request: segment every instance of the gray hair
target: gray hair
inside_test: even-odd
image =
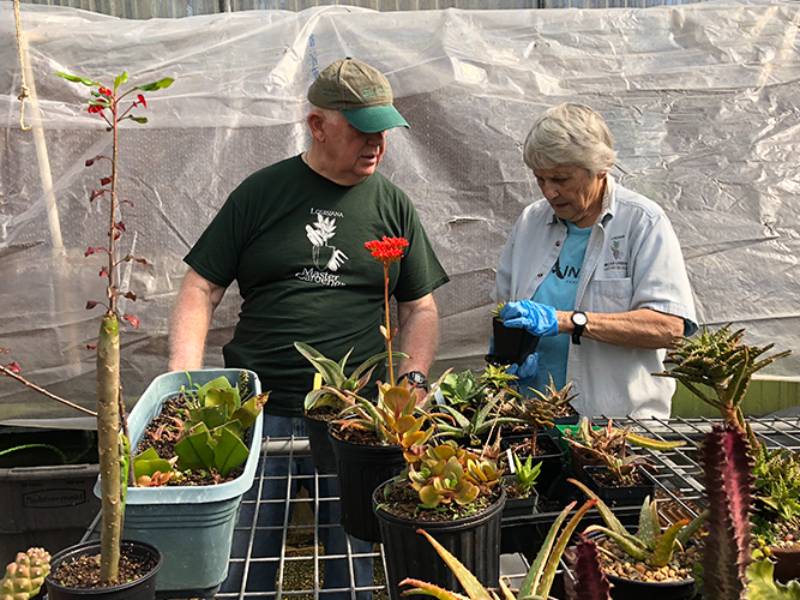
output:
[[[575,165],[586,169],[594,174],[612,169],[616,159],[616,153],[613,149],[613,136],[601,115],[586,105],[571,103],[563,103],[545,111],[535,122],[525,140],[523,155],[526,165],[532,169],[547,169],[563,165]]]

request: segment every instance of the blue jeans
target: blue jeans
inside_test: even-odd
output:
[[[312,501],[316,496],[313,476],[315,472],[310,455],[290,458],[266,455],[265,477],[258,520],[258,527],[274,527],[274,529],[258,530],[254,541],[252,558],[280,557],[283,540],[283,526],[291,521],[291,504],[285,501],[269,502],[265,500],[282,500],[295,497],[300,487],[305,487]],[[339,497],[338,482],[336,477],[319,476],[318,480],[318,526],[319,538],[324,546],[326,555],[346,555],[348,539],[351,554],[373,553],[373,544],[345,534],[339,523],[341,513],[339,500],[325,500]],[[345,559],[321,560],[324,574],[324,589],[365,587],[373,585],[372,558],[353,559],[353,580],[350,574],[350,561]],[[303,419],[265,414],[264,427],[264,436],[273,438],[307,437]],[[246,590],[251,591],[275,591],[275,578],[279,565],[279,561],[251,562]],[[320,594],[320,600],[351,600],[351,593],[342,591]],[[368,591],[360,591],[355,596],[357,600],[371,600],[372,594]],[[292,477],[291,484],[287,478],[290,472]]]

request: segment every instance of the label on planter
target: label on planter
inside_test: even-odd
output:
[[[74,506],[82,504],[86,502],[85,490],[64,488],[49,489],[40,490],[23,494],[23,506],[31,508],[54,508]]]

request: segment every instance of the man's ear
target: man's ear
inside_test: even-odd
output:
[[[312,136],[317,142],[324,142],[325,138],[325,134],[323,128],[325,117],[319,113],[313,112],[308,114],[307,119],[307,123]]]

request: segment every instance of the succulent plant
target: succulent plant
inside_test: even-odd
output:
[[[800,527],[800,456],[795,452],[785,449],[768,450],[760,447],[755,454],[753,472],[754,478],[755,520],[758,524],[757,529],[773,529],[779,524]]]
[[[548,374],[548,383],[543,392],[533,388],[529,388],[535,395],[540,400],[552,408],[552,415],[555,417],[563,417],[578,414],[571,403],[579,395],[572,393],[573,382],[567,382],[565,386],[559,389],[555,384],[552,374]]]
[[[678,345],[668,353],[665,362],[675,365],[672,369],[654,375],[675,378],[704,402],[717,408],[727,423],[749,433],[751,445],[756,439],[749,432],[740,406],[753,374],[777,360],[791,354],[788,350],[757,360],[775,345],[773,343],[760,347],[743,344],[744,328],[731,333],[730,323],[715,331],[703,327],[702,334],[689,338],[682,338]],[[711,389],[706,391],[702,386]]]
[[[604,535],[626,554],[637,561],[641,561],[652,567],[662,567],[669,564],[676,549],[682,549],[686,544],[700,529],[708,514],[704,512],[691,521],[684,519],[679,520],[662,529],[658,514],[656,500],[650,501],[649,497],[645,498],[640,511],[638,530],[636,534],[629,533],[606,504],[591,490],[582,483],[571,478],[569,481],[578,487],[590,498],[597,500],[597,508],[606,526],[591,525],[583,533],[599,532]]]
[[[328,407],[338,412],[355,403],[355,399],[359,392],[368,384],[377,365],[387,359],[389,353],[383,352],[371,356],[353,370],[349,376],[345,374],[347,363],[353,351],[352,347],[339,362],[328,358],[308,344],[301,342],[295,342],[295,349],[315,367],[321,379],[321,385],[307,394],[304,401],[304,408],[306,412],[322,409]],[[395,358],[404,358],[408,356],[395,351]]]
[[[482,438],[489,437],[504,424],[520,424],[521,420],[511,417],[500,416],[498,412],[500,404],[503,400],[505,394],[501,391],[498,395],[489,397],[478,409],[470,413],[463,413],[456,407],[444,404],[437,407],[441,411],[435,418],[437,438],[452,438],[465,441],[472,446],[479,445]]]
[[[528,456],[524,462],[518,457],[516,453],[512,453],[513,458],[515,481],[516,486],[521,495],[526,496],[530,494],[541,472],[542,462],[538,462],[534,465],[532,456]]]
[[[15,561],[7,565],[4,577],[0,583],[0,600],[28,600],[38,594],[50,570],[50,554],[42,548],[31,547],[24,553],[20,552],[16,556]]]
[[[667,441],[650,438],[634,433],[628,428],[615,428],[611,419],[605,427],[593,428],[588,418],[582,417],[574,433],[568,430],[565,433],[565,438],[571,448],[574,460],[579,466],[588,465],[603,465],[612,473],[616,480],[622,483],[629,483],[631,475],[638,465],[648,464],[646,457],[628,454],[628,444],[659,451],[664,451],[683,446],[685,441]]]
[[[459,447],[451,440],[435,446],[427,446],[423,453],[415,463],[409,463],[408,476],[412,486],[418,493],[421,506],[425,508],[434,508],[442,504],[452,504],[467,505],[472,503],[482,494],[486,494],[499,483],[502,474],[493,461],[488,460],[468,450]]]
[[[581,535],[580,540],[573,551],[566,554],[567,562],[571,569],[572,577],[564,576],[565,590],[569,600],[609,600],[611,586],[600,565],[597,546],[593,541]]]
[[[565,507],[553,523],[516,596],[511,591],[506,583],[501,579],[500,584],[503,600],[546,600],[549,596],[560,560],[576,528],[585,515],[595,504],[595,500],[587,500],[575,513],[562,530],[562,525],[577,502],[572,502]],[[460,561],[423,529],[418,529],[418,533],[425,536],[456,577],[470,600],[500,600],[494,591],[486,589],[480,582]],[[403,591],[403,595],[425,594],[442,600],[465,600],[463,595],[417,579],[407,578],[399,583],[410,588]]]

